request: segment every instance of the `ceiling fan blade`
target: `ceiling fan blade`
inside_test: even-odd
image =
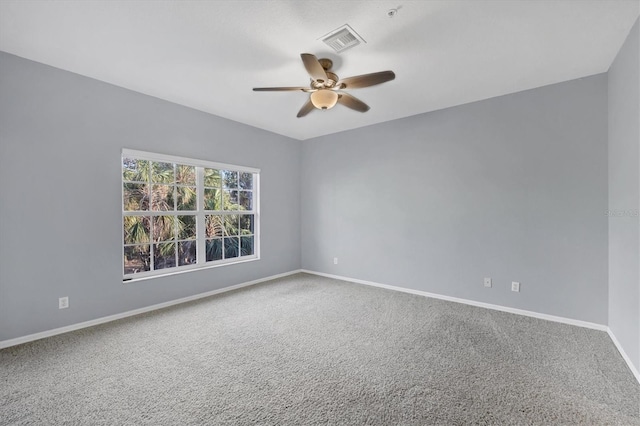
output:
[[[379,84],[395,79],[395,75],[393,71],[382,71],[379,72],[350,77],[340,80],[337,84],[337,86],[343,89],[347,89],[362,88],[371,86]]]
[[[308,91],[313,90],[308,87],[264,87],[260,88],[253,88],[253,91]]]
[[[315,108],[310,99],[302,106],[297,115],[298,118],[306,116],[307,114]]]
[[[318,60],[315,55],[304,53],[300,55],[307,71],[313,80],[317,82],[322,83],[328,80],[327,74],[322,66]]]
[[[356,98],[349,94],[345,93],[339,93],[339,97],[337,102],[347,107],[360,112],[367,112],[370,108],[368,105]]]

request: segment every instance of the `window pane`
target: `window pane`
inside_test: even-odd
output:
[[[148,245],[124,246],[124,274],[133,274],[150,270],[150,246]]]
[[[238,199],[238,190],[226,190],[226,188],[223,192],[223,200],[224,210],[233,210],[235,211],[239,210]]]
[[[232,237],[230,238],[224,238],[224,259],[230,258],[239,257],[239,241],[238,237]]]
[[[152,188],[151,201],[152,199],[152,210],[157,211],[170,211],[174,210],[174,200],[173,196],[175,187],[171,185],[153,185]]]
[[[196,215],[190,215],[188,216],[178,216],[176,221],[178,234],[178,239],[183,240],[192,239],[196,238]]]
[[[241,191],[239,192],[240,202],[240,210],[252,210],[253,205],[252,198],[252,191]]]
[[[134,216],[124,216],[124,244],[132,244],[149,243],[150,228],[150,217]]]
[[[196,247],[197,245],[196,241],[184,241],[178,243],[178,256],[179,266],[194,264],[196,263]]]
[[[244,236],[240,238],[241,246],[241,256],[253,255],[254,253],[254,237],[252,236]]]
[[[234,189],[238,188],[238,172],[234,171],[226,170],[222,170],[221,173],[223,188]]]
[[[124,183],[123,186],[123,205],[124,211],[144,211],[148,210],[148,195],[147,190],[148,186],[146,184]]]
[[[207,215],[205,222],[205,231],[206,237],[221,237],[223,234],[223,217],[216,215]]]
[[[195,167],[193,166],[182,165],[178,164],[176,167],[176,183],[186,185],[192,185],[190,186],[196,185],[196,176]]]
[[[222,194],[220,189],[211,189],[207,188],[204,190],[205,200],[204,199],[205,206],[205,210],[222,210],[222,201],[221,203]]]
[[[176,260],[175,245],[174,241],[169,243],[161,243],[154,245],[154,269],[162,269],[171,268],[176,266]]]
[[[222,240],[218,238],[219,239],[206,240],[206,261],[208,262],[222,259]]]
[[[123,170],[123,180],[127,181],[148,182],[149,180],[149,161],[144,160],[140,160],[128,158],[123,158],[122,168]]]
[[[253,189],[253,174],[244,172],[240,174],[240,179],[239,184],[241,189]]]
[[[207,187],[212,187],[221,188],[221,182],[220,173],[218,169],[214,169],[204,168],[204,185]]]
[[[197,196],[196,187],[182,187],[178,186],[177,189],[177,210],[188,210],[195,211],[197,208]]]
[[[152,162],[151,167],[152,174],[151,177],[152,182],[159,183],[171,184],[175,183],[174,168],[172,163],[156,162]]]
[[[153,218],[153,238],[155,242],[164,241],[169,241],[175,239],[175,232],[177,217],[173,216],[158,216]]]
[[[240,235],[254,234],[254,215],[240,215]]]
[[[238,235],[239,222],[239,218],[238,215],[228,215],[224,217],[224,221],[225,235]]]

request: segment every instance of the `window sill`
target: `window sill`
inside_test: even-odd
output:
[[[169,272],[165,273],[150,275],[139,277],[123,278],[122,284],[129,284],[137,282],[142,281],[165,277],[198,271],[209,269],[216,268],[233,265],[256,261],[260,260],[260,256],[250,256],[245,259],[240,260],[226,263],[221,263],[209,265],[202,266],[190,267],[187,269],[182,269]]]

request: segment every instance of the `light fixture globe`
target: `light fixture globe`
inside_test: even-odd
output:
[[[336,105],[338,98],[338,94],[332,90],[324,89],[320,89],[310,95],[311,103],[318,109],[324,109],[322,110],[330,109]]]

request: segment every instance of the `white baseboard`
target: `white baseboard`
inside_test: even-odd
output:
[[[602,331],[606,331],[638,382],[640,383],[640,374],[637,368],[633,364],[615,336],[608,326],[600,324],[534,312],[530,311],[507,307],[448,296],[416,290],[368,281],[303,269],[301,272],[355,283],[377,287],[428,297],[460,303],[490,309],[531,317],[577,326]]]
[[[640,373],[636,367],[635,367],[630,358],[626,353],[618,340],[612,331],[608,326],[607,328],[607,332],[616,347],[628,366],[638,382],[640,383]]]
[[[394,286],[363,280],[314,271],[299,269],[223,288],[133,310],[37,333],[8,340],[0,341],[0,349],[9,347],[89,327],[148,312],[242,288],[263,282],[292,275],[301,272],[366,285],[428,297],[506,312],[521,315],[603,331],[607,332],[636,379],[640,384],[640,373],[626,353],[609,327],[604,325],[529,311],[480,302],[416,290]]]
[[[279,274],[210,291],[145,307],[83,322],[45,331],[3,341],[0,341],[0,349],[17,345],[81,329],[152,311],[191,301],[234,290],[271,280],[291,275],[302,272],[302,270],[295,270]]]
[[[361,284],[382,288],[438,299],[454,302],[495,310],[526,316],[557,322],[602,331],[607,331],[608,327],[605,325],[557,316],[519,309],[465,299],[432,293],[369,281],[312,271],[304,269],[300,272]]]

